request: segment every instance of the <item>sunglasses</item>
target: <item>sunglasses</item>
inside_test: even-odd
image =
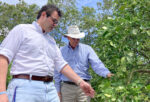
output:
[[[54,24],[58,24],[58,20],[56,19],[51,16],[50,16]]]

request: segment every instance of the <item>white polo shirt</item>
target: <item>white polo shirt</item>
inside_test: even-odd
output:
[[[40,76],[44,76],[48,75],[53,76],[54,70],[55,67],[59,72],[67,63],[63,58],[59,49],[56,44],[55,40],[48,34],[42,32],[42,30],[40,26],[37,22],[33,22],[32,24],[22,24],[18,25],[12,29],[8,35],[4,40],[0,46],[0,54],[5,56],[8,58],[9,62],[10,63],[13,59],[13,63],[11,69],[11,75],[22,74],[30,74]]]

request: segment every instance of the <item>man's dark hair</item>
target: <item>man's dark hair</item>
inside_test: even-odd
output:
[[[47,17],[51,16],[51,14],[55,11],[57,11],[60,18],[62,15],[62,14],[59,8],[54,5],[50,4],[46,4],[48,5],[43,6],[38,13],[37,18],[38,20],[40,17],[42,12],[45,11],[47,15]]]

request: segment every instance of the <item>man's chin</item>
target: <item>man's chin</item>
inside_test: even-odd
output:
[[[47,30],[46,33],[48,33],[52,31],[54,29],[49,29],[51,30]]]
[[[53,30],[53,28],[50,28],[49,32]]]

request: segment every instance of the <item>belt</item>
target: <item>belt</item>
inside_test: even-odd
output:
[[[68,84],[73,85],[78,85],[76,83],[68,81],[64,81],[62,82]],[[84,81],[89,82],[89,80],[83,79]]]
[[[18,74],[20,75],[13,75],[13,78],[24,79],[26,79],[31,80],[29,79],[39,81],[49,82],[52,82],[53,81],[53,77],[51,76],[36,76],[32,75],[30,79],[30,75],[22,74]]]

